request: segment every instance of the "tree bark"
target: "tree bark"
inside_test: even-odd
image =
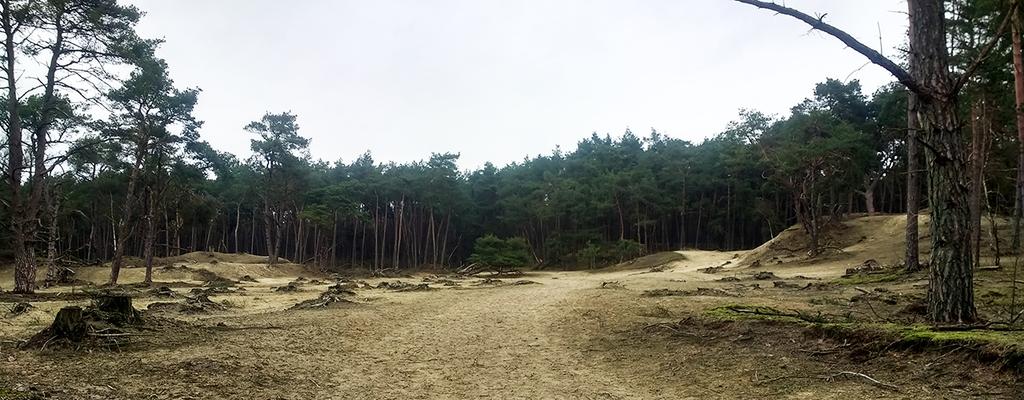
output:
[[[917,101],[915,93],[908,93],[908,100],[907,137],[906,141],[907,149],[907,177],[906,181],[907,191],[906,199],[905,256],[905,269],[909,272],[916,271],[921,268],[919,256],[919,215],[920,199],[918,140]]]
[[[0,17],[5,35],[5,65],[7,92],[6,104],[7,118],[8,160],[7,179],[11,194],[9,205],[12,236],[11,244],[14,255],[14,293],[33,293],[35,289],[35,279],[36,271],[35,258],[29,245],[29,222],[26,213],[25,203],[22,198],[22,176],[24,165],[23,133],[19,98],[17,90],[17,72],[15,68],[15,61],[17,57],[13,10],[9,1],[3,1]]]
[[[931,256],[928,298],[928,312],[931,320],[939,322],[969,323],[977,319],[974,301],[969,206],[968,202],[969,186],[967,162],[961,137],[961,124],[958,107],[957,84],[949,70],[945,25],[945,2],[940,0],[909,0],[910,28],[910,62],[915,79],[929,89],[924,96],[918,95],[918,116],[923,142],[927,146],[926,157],[930,168],[928,176],[928,201],[931,213],[932,252]]]

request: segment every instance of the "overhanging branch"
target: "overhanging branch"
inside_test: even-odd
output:
[[[735,0],[735,1],[775,12],[795,18],[804,22],[814,29],[821,31],[840,40],[849,47],[866,57],[873,63],[883,68],[889,72],[902,84],[919,96],[931,96],[930,92],[921,85],[903,68],[877,51],[862,43],[852,36],[844,31],[824,22],[822,19],[813,17],[798,10],[771,2],[752,0]]]

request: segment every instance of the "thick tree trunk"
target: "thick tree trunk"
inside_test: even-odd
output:
[[[23,135],[19,97],[17,90],[17,71],[15,67],[16,55],[13,12],[9,1],[4,1],[0,17],[5,35],[5,83],[7,87],[6,105],[8,162],[7,179],[10,190],[9,211],[12,236],[10,243],[14,254],[14,291],[18,293],[34,293],[36,269],[33,252],[29,245],[29,235],[27,231],[30,225],[26,213],[25,203],[22,198],[22,174],[24,170],[24,158]]]
[[[37,269],[35,252],[32,247],[27,245],[29,242],[22,237],[15,237],[14,243],[15,281],[15,286],[13,291],[16,293],[33,293],[36,287],[36,273]]]
[[[927,145],[926,158],[930,167],[928,178],[928,201],[931,212],[932,247],[928,299],[928,310],[931,321],[965,323],[976,321],[977,316],[974,304],[972,258],[970,231],[968,166],[963,145],[955,79],[949,71],[945,24],[945,2],[940,0],[909,0],[910,33],[910,63],[912,76],[928,91],[917,95],[917,114],[923,143]]]

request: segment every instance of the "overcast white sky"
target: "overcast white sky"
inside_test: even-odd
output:
[[[530,155],[549,154],[556,144],[569,151],[590,132],[621,134],[627,127],[645,137],[652,127],[670,136],[697,142],[722,130],[742,107],[780,114],[811,93],[814,84],[828,77],[844,79],[863,65],[865,60],[832,38],[809,30],[798,21],[728,0],[130,0],[147,14],[139,27],[142,34],[167,40],[159,54],[167,59],[177,84],[202,89],[197,115],[206,122],[201,135],[217,148],[247,157],[250,137],[241,127],[268,112],[292,111],[298,115],[302,135],[312,138],[311,154],[318,159],[349,161],[369,149],[378,161],[409,161],[427,158],[431,152],[460,152],[462,168],[475,168],[490,160],[500,166]],[[880,29],[886,55],[905,40],[905,1],[885,0],[787,0],[785,4],[812,13],[828,13],[827,20],[877,48]],[[892,79],[881,69],[870,65],[851,76],[862,81],[868,93]]]

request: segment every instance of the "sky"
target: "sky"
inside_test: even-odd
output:
[[[349,161],[369,150],[377,161],[409,162],[428,158],[431,153],[460,152],[460,168],[475,169],[489,161],[499,166],[550,152],[557,146],[568,152],[593,132],[618,136],[627,129],[645,137],[653,128],[671,137],[698,142],[722,131],[742,107],[780,115],[811,94],[815,83],[831,78],[860,80],[869,94],[892,78],[832,37],[810,30],[799,21],[728,0],[129,0],[146,14],[138,28],[143,36],[166,40],[157,54],[168,61],[176,85],[202,89],[196,115],[205,122],[201,135],[217,149],[248,157],[250,136],[242,127],[268,112],[295,112],[302,135],[312,139],[310,154],[316,159]],[[813,15],[827,13],[826,20],[892,57],[906,38],[905,0],[787,0],[785,4]]]

